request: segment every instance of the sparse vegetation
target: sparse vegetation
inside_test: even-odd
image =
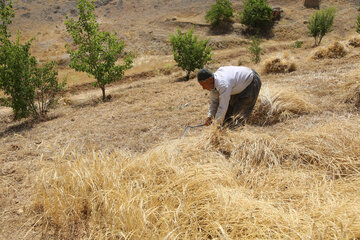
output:
[[[272,12],[273,12],[272,8],[268,5],[267,0],[245,0],[243,4],[243,9],[239,12],[238,17],[240,22],[248,27],[257,31],[258,33],[263,30],[268,30],[270,26],[271,28],[272,22]]]
[[[330,7],[330,8],[318,10],[310,17],[308,24],[308,28],[312,37],[314,37],[315,41],[315,46],[318,46],[325,35],[330,31],[334,21],[335,15],[335,8]]]
[[[179,67],[186,71],[186,80],[189,80],[191,72],[195,71],[195,69],[199,69],[204,67],[207,62],[211,61],[211,48],[208,46],[209,40],[199,40],[197,35],[193,35],[193,29],[190,29],[188,32],[182,33],[180,29],[178,29],[177,34],[170,36],[170,40],[172,47],[173,51],[174,59],[177,63]]]
[[[360,34],[360,13],[357,17],[356,26],[356,32]]]
[[[232,7],[232,3],[228,0],[216,0],[215,4],[211,6],[211,9],[207,12],[205,17],[206,21],[210,23],[213,28],[216,28],[220,26],[224,23],[228,23],[232,21],[232,19],[234,16],[234,10]]]
[[[46,64],[42,67],[38,67],[37,59],[31,55],[30,50],[32,40],[27,41],[24,45],[20,43],[20,34],[18,34],[15,41],[10,40],[11,35],[8,31],[8,25],[12,23],[11,19],[14,17],[14,13],[11,0],[7,6],[4,1],[0,1],[1,20],[2,24],[0,30],[0,58],[1,62],[0,69],[0,89],[3,90],[6,96],[1,101],[4,105],[12,108],[14,113],[14,119],[17,120],[32,115],[36,117],[46,115],[50,106],[55,102],[55,98],[59,91],[61,91],[66,82],[58,83],[57,74],[54,63],[50,63]]]
[[[66,45],[71,58],[70,66],[76,70],[88,73],[96,79],[94,86],[99,87],[102,91],[102,96],[103,102],[106,98],[105,89],[106,85],[122,78],[124,74],[124,71],[132,67],[133,58],[133,54],[127,54],[123,59],[123,65],[116,63],[123,53],[125,45],[123,41],[119,41],[116,33],[112,34],[108,32],[99,30],[99,25],[96,20],[96,17],[94,13],[95,6],[94,1],[84,0],[78,0],[78,4],[79,16],[78,20],[70,19],[67,16],[65,24],[67,32],[72,36],[74,43],[71,45]]]
[[[259,63],[261,59],[260,55],[262,51],[262,49],[260,45],[261,43],[261,39],[256,37],[253,37],[250,42],[250,46],[249,49],[252,55],[252,61],[255,63]]]
[[[296,40],[293,45],[294,48],[301,48],[303,44],[303,42],[299,40]]]

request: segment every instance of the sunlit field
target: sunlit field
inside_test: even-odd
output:
[[[303,32],[294,33],[306,25],[299,26],[314,9],[301,8],[297,16],[293,17],[297,10],[295,1],[287,5],[281,1],[268,1],[285,9],[284,18],[274,27],[274,37],[262,41],[263,52],[260,63],[254,64],[250,59],[246,37],[235,29],[233,33],[213,36],[214,61],[206,67],[214,71],[223,65],[246,65],[258,71],[263,84],[253,114],[245,126],[232,130],[212,126],[189,129],[181,139],[186,126],[202,125],[206,117],[209,105],[209,95],[198,83],[194,72],[189,81],[184,81],[185,72],[178,67],[170,54],[138,52],[132,69],[127,71],[123,80],[113,83],[107,87],[108,100],[102,103],[100,89],[91,86],[92,78],[83,73],[76,72],[63,63],[64,45],[44,51],[36,47],[32,52],[43,60],[53,56],[59,65],[59,78],[68,78],[68,87],[56,106],[42,122],[29,119],[13,122],[11,109],[0,107],[0,239],[360,239],[360,35],[351,28],[345,30],[339,26],[348,20],[347,12],[355,3],[348,1],[336,1],[339,17],[333,32],[326,36],[319,47],[313,47],[313,39]],[[197,31],[207,36],[211,35],[202,21],[203,15],[192,11],[177,15],[176,20],[186,27],[193,21]],[[170,9],[164,8],[158,22],[169,24]],[[161,28],[153,23],[163,35],[171,27],[176,31],[176,25],[165,25]],[[139,40],[144,36],[128,29],[126,34]],[[46,34],[39,34],[34,46],[46,40]],[[303,42],[302,48],[294,48],[293,44],[299,37]],[[332,1],[322,0],[327,7]],[[139,42],[127,45],[135,48]],[[48,33],[55,38],[56,33]]]

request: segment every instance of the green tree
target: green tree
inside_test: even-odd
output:
[[[29,53],[31,41],[29,41],[22,45],[19,41],[19,35],[14,43],[5,38],[2,42],[0,53],[1,64],[0,67],[0,87],[4,92],[6,96],[3,100],[5,106],[12,107],[14,114],[14,119],[19,119],[27,117],[33,112],[32,104],[34,100],[35,96],[34,88],[32,83],[37,63],[36,59]]]
[[[10,35],[7,31],[8,26],[12,23],[12,18],[14,17],[14,13],[12,1],[11,0],[7,6],[5,0],[0,0],[0,23],[0,30],[1,44],[3,44],[3,40],[4,41],[10,37]]]
[[[219,27],[223,23],[228,23],[232,21],[232,17],[234,17],[234,10],[232,7],[232,3],[228,0],[216,0],[216,4],[212,5],[210,10],[207,12],[205,17],[206,21],[210,23],[213,28]]]
[[[238,13],[238,17],[241,23],[247,26],[248,28],[257,30],[258,32],[261,30],[266,30],[270,27],[272,26],[272,14],[273,10],[272,9],[268,4],[266,0],[245,0],[243,4],[243,10]]]
[[[42,116],[46,115],[50,107],[54,106],[56,102],[56,97],[58,93],[62,91],[65,86],[66,82],[65,80],[59,84],[57,76],[58,76],[58,72],[56,68],[55,62],[51,61],[53,62],[46,63],[41,67],[37,67],[35,72],[35,76],[32,83],[33,83],[35,90],[35,101],[33,107],[34,113],[38,116]]]
[[[356,29],[357,33],[359,33],[360,35],[360,13],[357,17],[356,25]]]
[[[203,67],[207,62],[211,61],[211,48],[208,46],[209,40],[199,40],[197,35],[193,35],[193,28],[183,34],[179,28],[176,35],[170,35],[170,41],[172,46],[174,58],[178,65],[180,67],[187,72],[186,79],[189,80],[191,72],[195,71],[195,69],[199,69]]]
[[[123,54],[123,52],[125,45],[123,41],[118,39],[116,33],[103,32],[99,30],[99,25],[96,20],[96,17],[94,13],[95,6],[94,1],[83,0],[79,0],[78,3],[79,16],[78,20],[70,19],[67,16],[65,24],[67,31],[73,37],[73,44],[66,46],[71,59],[70,66],[77,71],[85,72],[96,79],[94,86],[102,89],[102,99],[106,100],[105,89],[105,85],[117,80],[121,80],[126,70],[132,67],[133,59],[133,54],[126,54],[123,59],[123,65],[116,63]]]
[[[53,82],[51,87],[46,88],[45,92],[52,92],[52,97],[54,97],[63,86],[58,85],[57,80],[42,77],[41,82],[36,84],[39,80],[39,76],[37,73],[43,68],[38,68],[36,58],[30,55],[31,39],[24,44],[19,43],[20,35],[17,36],[15,41],[10,40],[11,35],[8,31],[8,27],[11,23],[14,16],[14,12],[12,6],[12,1],[7,6],[4,0],[0,0],[0,14],[1,18],[0,33],[0,89],[4,91],[5,96],[2,100],[3,104],[13,109],[14,115],[14,119],[19,119],[27,117],[32,114],[32,115],[36,116],[45,114],[45,112],[38,112],[38,109],[34,102],[37,97],[38,89],[43,87],[49,81]],[[48,98],[47,99],[50,103],[53,99]]]
[[[262,53],[262,48],[260,47],[261,41],[259,38],[255,37],[254,36],[251,40],[249,49],[252,54],[252,61],[255,63],[259,63],[261,59],[260,57],[261,51]]]
[[[330,7],[330,8],[315,11],[315,12],[310,18],[307,26],[310,32],[310,34],[315,40],[315,46],[318,46],[321,42],[322,38],[330,31],[334,21],[335,15],[335,8]]]

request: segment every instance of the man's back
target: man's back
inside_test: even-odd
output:
[[[253,76],[253,72],[250,68],[241,66],[223,66],[225,67],[220,67],[214,74],[215,83],[215,87],[220,93],[226,89],[230,89],[231,95],[237,94],[241,92],[252,82]]]

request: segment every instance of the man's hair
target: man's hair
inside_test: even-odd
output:
[[[199,82],[203,81],[211,77],[213,77],[213,73],[211,72],[207,69],[200,69],[198,72],[197,77]]]

